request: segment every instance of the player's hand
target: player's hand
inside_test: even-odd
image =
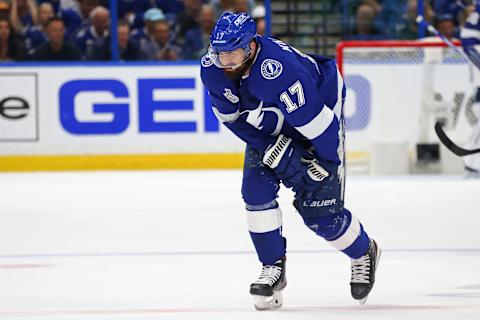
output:
[[[303,187],[305,190],[310,192],[315,191],[321,187],[322,181],[328,179],[329,175],[328,171],[323,167],[313,154],[310,153],[309,156],[302,157],[301,161],[306,164],[307,168],[306,176],[305,174],[304,179],[304,185]]]
[[[292,139],[280,134],[277,138],[275,142],[268,146],[264,154],[263,161],[264,164],[272,169],[276,175],[283,183],[287,187],[296,190],[301,190],[305,184],[305,180],[304,178],[307,174],[308,167],[307,163],[303,162],[301,158],[309,155],[305,148],[301,145],[292,141]]]

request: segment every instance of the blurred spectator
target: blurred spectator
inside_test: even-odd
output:
[[[166,21],[157,21],[154,26],[152,37],[140,48],[143,54],[147,60],[161,60],[172,61],[181,59],[181,48],[174,44],[171,38],[170,27],[169,23]]]
[[[138,2],[140,1],[126,0],[117,0],[118,6],[118,17],[120,17],[125,20],[129,22],[132,19],[132,23],[135,18],[134,16],[137,11],[135,7],[139,7],[138,10],[142,12],[142,13],[147,10],[142,8],[141,7]]]
[[[211,0],[210,3],[214,8],[215,12],[216,20],[226,11],[233,12],[234,8],[234,0]]]
[[[98,7],[98,6],[102,6],[102,4],[100,0],[78,0],[80,13],[81,15],[82,20],[87,20],[91,18],[92,11]]]
[[[252,13],[252,17],[255,21],[257,25],[257,33],[263,37],[266,33],[266,18],[265,20],[266,15],[266,11],[264,6],[262,5],[258,5],[253,8]]]
[[[408,0],[407,4],[406,13],[403,15],[404,17],[403,25],[397,35],[397,38],[402,39],[408,39],[410,40],[418,38],[418,23],[416,22],[417,12],[417,0]],[[419,0],[424,2],[424,16],[427,21],[433,25],[435,14],[430,4],[425,0]]]
[[[73,38],[75,38],[77,34],[81,29],[85,29],[89,26],[91,13],[94,9],[99,6],[101,0],[78,0],[79,10],[73,8],[69,8],[61,9],[59,15],[62,19],[64,21],[67,32],[67,34]]]
[[[365,3],[360,5],[357,9],[356,14],[356,34],[370,35],[374,29],[373,26],[373,22],[376,15],[375,8],[369,3]]]
[[[109,30],[110,18],[109,10],[102,6],[98,6],[90,13],[91,26],[81,29],[75,39],[77,46],[80,50],[84,59],[91,60],[101,55]]]
[[[255,4],[254,0],[234,0],[233,3],[233,12],[238,13],[242,12],[246,12],[250,14],[252,14],[252,10]]]
[[[455,37],[456,34],[455,21],[454,17],[450,14],[445,14],[438,16],[435,20],[435,26],[438,31],[448,39],[451,40]]]
[[[11,0],[10,6],[10,21],[14,29],[18,32],[22,32],[27,26],[33,25],[37,23],[37,8],[35,0]]]
[[[404,18],[403,25],[396,38],[407,39],[418,39],[418,26],[416,22],[417,10],[417,0],[408,0],[406,10],[404,14],[403,13]],[[432,22],[431,20],[428,22]]]
[[[418,39],[418,25],[416,21],[417,13],[417,0],[397,1],[399,0],[384,0],[381,6],[381,10],[376,19],[375,20],[375,28],[390,38],[395,39]],[[433,19],[435,15],[433,10],[428,0],[419,0],[424,2],[424,17],[428,22],[433,23]]]
[[[140,56],[139,48],[134,42],[129,39],[130,28],[128,23],[125,21],[120,21],[118,25],[118,30],[117,28],[118,36],[118,42],[120,53],[120,60],[138,60]]]
[[[54,15],[54,9],[52,5],[48,2],[44,2],[39,6],[38,11],[38,24],[28,27],[25,33],[24,32],[27,51],[30,53],[33,49],[47,41],[47,37],[45,33],[46,27],[49,21]]]
[[[367,4],[371,5],[374,10],[375,15],[379,14],[382,8],[382,3],[386,2],[384,0],[380,0],[380,2],[377,0],[363,0],[362,2],[363,4]]]
[[[465,9],[466,5],[465,1],[455,0],[434,0],[432,2],[433,8],[436,14],[440,16],[443,15],[450,15],[455,26],[458,26],[461,16]]]
[[[353,34],[347,38],[349,39],[362,40],[375,40],[384,39],[388,37],[378,32],[374,25],[374,21],[376,16],[376,7],[369,2],[365,2],[358,7],[356,12],[355,21],[355,29]]]
[[[45,29],[48,36],[48,41],[42,44],[34,50],[33,56],[32,60],[45,61],[76,61],[81,60],[81,53],[71,41],[65,38],[65,28],[63,20],[55,16],[48,21]]]
[[[0,0],[0,14],[4,15],[8,15],[8,14],[10,11],[10,7],[9,3],[4,0]]]
[[[70,9],[71,9],[78,12],[80,10],[78,0],[60,0],[59,2],[60,4],[58,8],[57,9],[57,15],[61,10]],[[50,0],[45,0],[48,1],[52,1]]]
[[[176,16],[183,11],[183,7],[182,0],[119,0],[119,16],[126,18],[132,28],[133,29],[142,28],[144,22],[142,18],[145,12],[149,9],[153,8],[157,8],[161,10],[165,16],[165,19],[172,23],[176,20]]]
[[[35,1],[37,5],[37,9],[39,9],[40,5],[41,5],[44,3],[50,3],[54,11],[54,13],[55,17],[60,7],[60,0],[35,0]]]
[[[175,35],[178,42],[182,45],[185,43],[185,36],[188,31],[200,27],[200,17],[202,6],[202,0],[183,0],[183,3],[185,10],[178,15],[175,26],[176,30]]]
[[[132,61],[140,59],[140,53],[138,45],[133,41],[129,38],[130,28],[129,24],[125,18],[119,21],[117,30],[118,34],[119,60],[124,61]],[[110,36],[108,36],[104,44],[104,48],[102,54],[98,59],[106,61],[111,60],[111,55]]]
[[[246,12],[250,14],[251,12],[251,8],[249,8],[249,5],[248,0],[234,0],[233,5],[233,12],[237,13]]]
[[[382,5],[381,9],[377,16],[375,20],[374,25],[377,30],[381,30],[387,35],[391,38],[395,38],[398,33],[404,22],[404,17],[406,10],[406,5],[405,1],[385,0]]]
[[[143,20],[145,25],[146,26],[140,29],[136,29],[132,31],[130,36],[131,40],[135,42],[138,46],[142,46],[144,42],[149,41],[149,40],[153,34],[154,28],[157,21],[161,21],[165,20],[165,16],[163,13],[163,11],[157,8],[152,8],[148,10],[143,14]]]
[[[0,16],[0,61],[18,61],[25,60],[26,56],[26,51],[23,39],[17,36],[9,20],[6,16]]]
[[[209,38],[214,26],[216,21],[215,16],[214,8],[210,5],[204,4],[201,11],[200,18],[200,27],[195,29],[190,30],[186,33],[185,38],[185,43],[183,47],[183,52],[185,60],[186,59],[196,60],[202,57],[208,50],[209,42]]]

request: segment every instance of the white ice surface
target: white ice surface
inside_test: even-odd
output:
[[[358,305],[349,295],[349,260],[307,229],[291,205],[291,195],[288,190],[281,190],[279,201],[284,213],[284,234],[288,238],[287,287],[284,292],[284,305],[280,311],[255,312],[248,291],[249,284],[259,275],[260,268],[247,231],[240,191],[241,171],[150,171],[146,172],[99,172],[0,174],[0,319],[84,319],[88,320],[187,319],[323,319],[327,320],[348,319],[480,319],[480,181],[465,180],[460,177],[434,177],[430,176],[385,178],[351,177],[347,178],[346,205],[362,222],[371,236],[377,240],[383,251],[376,284],[365,306]]]

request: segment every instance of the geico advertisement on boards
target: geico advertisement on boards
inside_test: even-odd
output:
[[[208,95],[201,82],[198,65],[193,65],[80,66],[8,67],[0,70],[0,154],[98,154],[243,152],[244,144],[219,123],[212,111]],[[344,76],[348,89],[345,110],[347,133],[347,151],[369,151],[371,141],[381,139],[413,142],[418,141],[422,126],[430,128],[440,111],[453,107],[459,109],[456,120],[462,134],[468,134],[467,121],[462,120],[471,91],[468,80],[466,66],[444,66],[434,72],[447,75],[432,82],[421,65],[404,66],[386,65],[357,65],[346,68]],[[457,82],[447,81],[456,76]]]
[[[38,107],[37,76],[33,73],[26,73],[18,74],[5,72],[0,75],[0,142],[6,143],[11,142],[34,142],[38,140]]]
[[[201,82],[199,65],[189,65],[87,66],[63,66],[13,67],[0,69],[0,82],[8,84],[0,93],[3,104],[0,110],[0,154],[91,154],[178,153],[243,152],[244,144],[218,122],[212,110],[208,95]],[[356,118],[354,113],[347,121]],[[367,123],[359,129],[367,129]]]
[[[198,65],[180,65],[158,66],[133,66],[23,67],[4,68],[0,74],[0,154],[78,154],[91,153],[95,154],[118,153],[180,153],[239,152],[245,148],[230,132],[221,126],[211,109],[208,95],[201,82]]]

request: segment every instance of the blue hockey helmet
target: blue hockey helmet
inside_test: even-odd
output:
[[[209,51],[210,57],[217,66],[223,68],[231,68],[243,64],[248,58],[250,54],[250,48],[249,44],[256,36],[256,24],[252,17],[246,13],[235,13],[225,12],[218,20],[214,28],[210,37],[210,46]],[[229,53],[240,48],[244,49],[245,59],[240,63],[235,65],[222,63],[219,58],[220,53]]]

